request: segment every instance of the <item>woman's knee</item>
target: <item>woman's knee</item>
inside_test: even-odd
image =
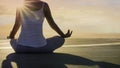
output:
[[[59,37],[62,45],[65,43],[65,39],[63,37]]]
[[[11,39],[10,42],[11,45],[15,45],[16,43],[16,39]]]
[[[58,40],[57,43],[61,46],[65,43],[65,39],[64,38],[60,36],[56,36],[57,40]]]
[[[65,42],[65,39],[63,37],[59,36],[55,36],[57,39],[63,43]]]
[[[16,43],[16,39],[11,39],[10,42],[11,45],[14,50],[16,51],[17,44]]]

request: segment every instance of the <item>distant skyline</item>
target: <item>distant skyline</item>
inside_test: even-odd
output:
[[[110,33],[115,34],[120,33],[120,0],[42,0],[48,2],[52,12],[53,17],[58,25],[64,30],[68,30],[66,29],[69,28],[73,30],[75,34],[84,33]],[[12,24],[14,23],[15,15],[15,11],[16,5],[22,0],[0,0],[0,25],[5,24]],[[48,27],[48,24],[45,23],[45,28]]]

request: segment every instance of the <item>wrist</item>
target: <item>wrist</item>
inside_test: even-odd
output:
[[[66,38],[66,36],[65,35],[61,35],[62,38]]]
[[[14,36],[8,36],[7,39],[14,39]]]

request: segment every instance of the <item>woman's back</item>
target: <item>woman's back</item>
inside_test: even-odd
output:
[[[43,2],[40,0],[25,0],[25,2],[29,4],[26,4],[25,5],[24,9],[20,10],[22,11],[17,11],[16,15],[16,19],[13,29],[8,37],[10,39],[11,39],[10,43],[12,47],[15,51],[16,52],[44,52],[50,52],[50,53],[54,51],[56,49],[60,47],[64,44],[65,39],[63,38],[67,38],[71,36],[72,32],[73,31],[68,30],[67,33],[64,34],[60,28],[58,27],[53,18],[48,4],[44,2]],[[45,17],[48,22],[51,28],[57,32],[60,36],[57,36],[45,39],[43,35],[42,27],[44,19]],[[18,30],[21,25],[22,25],[21,30],[20,36],[19,36],[18,40],[15,40],[15,36]]]
[[[19,37],[18,40],[18,44],[26,46],[35,47],[41,47],[45,45],[46,45],[46,41],[43,35],[43,31],[42,27],[44,19],[44,14],[43,10],[44,6],[44,2],[43,1],[42,5],[41,9],[40,9],[36,11],[34,11],[28,8],[29,7],[24,7],[24,9],[22,9],[20,13],[22,22],[21,32]]]

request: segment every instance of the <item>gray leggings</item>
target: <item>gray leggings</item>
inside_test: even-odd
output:
[[[54,36],[56,37],[53,37],[46,39],[47,43],[47,45],[43,47],[36,48],[25,46],[24,46],[17,44],[15,39],[11,39],[10,43],[15,52],[22,53],[22,52],[25,53],[34,52],[32,53],[37,52],[52,52],[56,49],[60,47],[64,44],[65,40],[65,39],[59,36]]]

